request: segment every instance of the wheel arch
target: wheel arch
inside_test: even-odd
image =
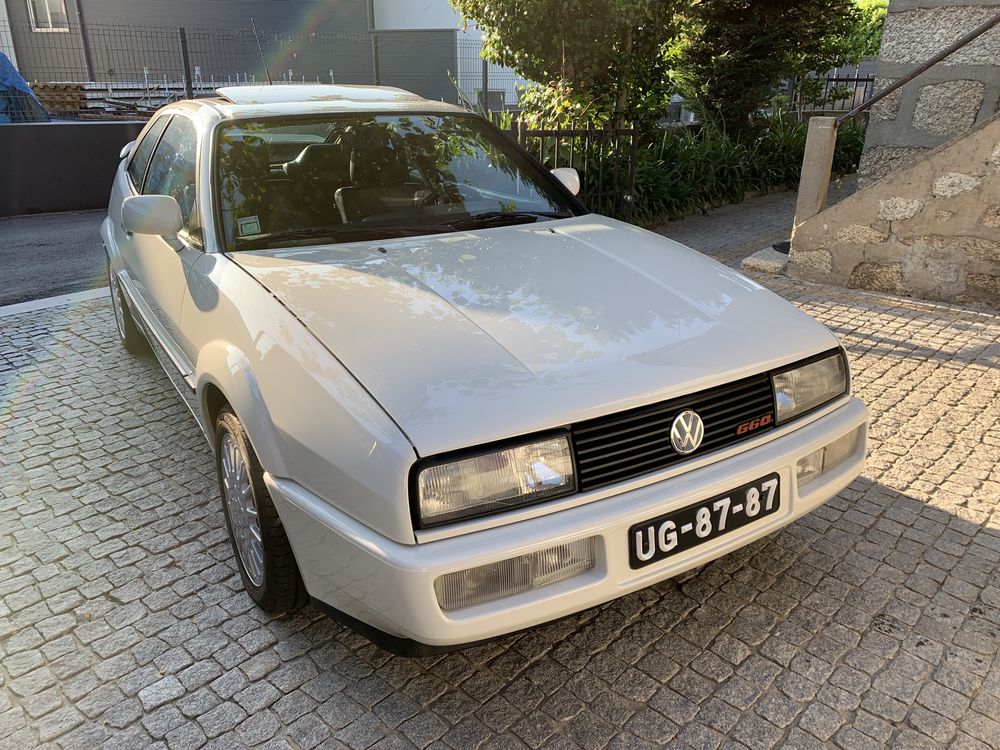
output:
[[[247,357],[236,347],[226,342],[211,342],[199,354],[195,374],[201,420],[214,445],[214,433],[216,417],[224,407],[229,406],[240,421],[255,452],[265,471],[280,476],[285,474],[283,457],[276,437],[276,430]]]
[[[217,419],[219,414],[225,406],[230,405],[229,401],[219,386],[214,381],[207,381],[204,386],[201,402],[206,424],[214,425]]]

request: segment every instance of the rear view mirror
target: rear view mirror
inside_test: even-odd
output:
[[[132,140],[123,147],[120,152],[120,159],[125,159],[131,154],[136,142],[135,140]]]
[[[579,174],[575,168],[564,167],[552,169],[551,173],[569,190],[571,194],[576,195],[580,192],[581,186]]]
[[[162,236],[169,239],[176,236],[183,226],[183,219],[179,205],[173,197],[162,195],[140,195],[127,198],[122,203],[122,226],[128,232],[138,234]]]

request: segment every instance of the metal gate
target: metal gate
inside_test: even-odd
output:
[[[591,211],[626,221],[631,219],[633,208],[637,153],[637,133],[635,127],[613,128],[535,128],[522,121],[515,121],[507,132],[547,168],[572,167],[579,173],[581,181],[580,201]]]

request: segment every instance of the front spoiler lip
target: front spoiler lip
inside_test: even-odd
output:
[[[499,528],[423,544],[401,544],[380,536],[289,480],[267,477],[311,596],[373,629],[432,647],[463,645],[529,628],[595,606],[699,566],[773,532],[822,504],[852,481],[863,469],[866,431],[853,457],[799,491],[793,476],[797,459],[849,431],[867,425],[868,413],[862,402],[852,399],[842,407],[782,438],[703,468],[583,506]],[[626,532],[630,525],[728,490],[776,470],[789,494],[788,509],[763,522],[636,571],[628,569]],[[598,536],[598,568],[551,586],[445,614],[437,604],[432,583],[439,575],[523,554],[586,536]]]
[[[311,598],[312,606],[336,622],[360,634],[384,650],[394,655],[413,658],[431,656],[474,647],[494,639],[490,637],[468,642],[445,645],[432,645],[410,638],[395,635],[360,620],[318,599]],[[516,632],[523,632],[535,626],[528,626]]]

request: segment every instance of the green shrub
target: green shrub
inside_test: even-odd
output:
[[[763,193],[776,189],[794,188],[798,185],[808,126],[788,111],[759,117],[741,141],[735,140],[713,127],[646,130],[640,131],[634,188],[632,222],[648,226],[697,211],[707,213],[710,208],[742,201],[748,193]],[[626,192],[630,152],[629,140],[610,135],[606,138],[529,138],[526,148],[548,167],[576,166],[589,208],[597,213],[617,213],[622,195]],[[851,120],[839,129],[832,170],[835,175],[856,171],[864,140],[864,127]],[[510,128],[509,117],[499,125]]]
[[[761,117],[755,124],[749,138],[749,180],[748,191],[765,192],[776,187],[795,187],[798,183],[808,126],[789,114],[781,112]]]
[[[743,200],[747,189],[747,150],[744,145],[733,141],[717,130],[703,129],[699,131],[686,130],[679,134],[664,133],[657,144],[645,144],[640,148],[636,174],[634,221],[644,224],[651,224],[666,218],[678,218],[694,210],[706,211],[709,207]]]
[[[836,175],[840,175],[852,173],[857,170],[864,146],[865,132],[864,126],[857,120],[851,119],[842,124],[838,129],[836,149],[835,149],[832,172]]]
[[[761,117],[742,141],[735,141],[717,129],[706,127],[696,131],[689,129],[679,133],[665,132],[655,142],[643,142],[639,148],[636,172],[633,221],[639,224],[650,225],[669,219],[676,219],[695,211],[706,213],[710,207],[742,201],[748,193],[796,187],[799,180],[808,126],[787,112]],[[833,165],[833,174],[845,174],[856,170],[864,141],[864,129],[852,120],[840,127]]]

